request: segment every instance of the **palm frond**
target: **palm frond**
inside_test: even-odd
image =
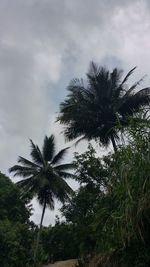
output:
[[[122,75],[123,71],[118,69],[119,68],[114,68],[110,75],[111,83],[112,88],[116,87],[116,85],[117,87],[119,83]]]
[[[27,177],[36,173],[36,172],[35,168],[21,166],[19,165],[15,165],[9,169],[10,174],[12,172],[14,172],[14,176],[18,176]]]
[[[55,171],[68,170],[74,169],[75,167],[73,163],[69,163],[71,164],[63,164],[55,166],[54,169]]]
[[[136,96],[142,96],[148,98],[149,101],[150,99],[150,87],[146,87],[148,88],[144,88],[138,91],[135,95]]]
[[[128,97],[122,99],[122,101],[119,112],[124,116],[128,115],[132,116],[134,113],[138,112],[140,108],[146,106],[150,104],[150,88],[146,88],[142,89],[135,94]]]
[[[140,83],[144,80],[145,76],[143,76],[143,77],[131,86],[127,91],[124,96],[124,98],[130,96],[132,92],[136,89],[139,84],[140,86]]]
[[[63,203],[63,202],[69,198],[69,197],[73,192],[72,188],[68,185],[66,181],[57,175],[56,174],[51,184],[53,195],[54,193],[55,198],[59,200],[59,201]]]
[[[66,141],[71,141],[75,139],[81,137],[79,136],[83,135],[83,131],[81,127],[75,123],[70,123],[65,129],[63,133],[64,133]],[[76,126],[78,127],[74,127],[74,125]],[[84,137],[87,138],[87,137],[88,136]]]
[[[22,180],[19,181],[15,184],[21,188],[23,188],[27,186],[30,186],[28,185],[32,183],[32,176],[23,180]]]
[[[44,163],[44,161],[42,155],[38,146],[34,144],[32,140],[30,140],[31,144],[31,154],[30,152],[32,159],[33,157],[34,162],[38,164],[43,165]]]
[[[80,142],[83,140],[85,140],[87,138],[84,136],[80,138],[75,142],[74,146],[76,147],[79,143]]]
[[[20,189],[22,197],[23,196],[27,194],[29,194],[31,199],[37,195],[37,187],[38,189],[37,185],[35,177],[36,179],[36,175],[34,176],[32,176],[28,178],[22,180],[16,183],[16,184]]]
[[[108,90],[107,97],[110,102],[111,99],[115,101],[116,101],[121,94],[122,90],[122,86],[120,86],[120,82],[122,74],[123,71],[116,68],[114,68],[112,72],[113,73],[110,73],[109,83],[107,84],[111,83],[110,84],[108,87],[107,92]]]
[[[23,157],[19,156],[18,161],[18,163],[20,163],[24,165],[25,166],[32,167],[35,168],[33,167],[38,168],[39,168],[39,165],[35,164],[35,163],[28,160]]]
[[[44,160],[47,161],[51,161],[55,152],[55,146],[54,139],[54,135],[52,135],[48,138],[49,137],[45,136],[44,141],[43,148],[42,152]]]
[[[126,82],[128,79],[132,74],[137,67],[136,66],[130,70],[127,74],[123,80],[121,84],[121,86],[126,83]]]
[[[71,80],[71,83],[70,81],[68,88],[67,86],[67,90],[74,94],[76,91],[85,92],[86,88],[85,90],[83,79],[82,79],[75,78]]]
[[[77,180],[77,176],[75,174],[62,171],[59,171],[57,172],[60,177],[67,179],[72,179]]]
[[[95,62],[91,61],[90,64],[89,70],[87,76],[89,75],[95,77],[99,74],[100,68],[99,67]]]
[[[67,151],[69,148],[68,146],[67,148],[63,149],[56,154],[51,163],[53,165],[57,164],[62,161],[64,156],[66,155]]]

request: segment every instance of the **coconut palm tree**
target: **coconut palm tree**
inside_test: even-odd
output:
[[[64,132],[65,135],[68,140],[72,140],[78,137],[84,138],[89,140],[94,139],[104,146],[108,146],[111,141],[115,151],[117,148],[116,141],[119,141],[119,131],[116,127],[119,121],[121,126],[127,125],[128,122],[127,117],[132,116],[142,107],[148,105],[150,102],[150,88],[145,88],[137,91],[137,88],[143,78],[136,82],[130,87],[127,86],[128,79],[134,71],[136,67],[129,71],[126,76],[122,80],[122,71],[116,68],[110,73],[105,67],[98,67],[95,63],[91,62],[86,81],[82,79],[73,79],[68,86],[69,93],[66,99],[60,105],[60,113],[56,119],[66,126]]]
[[[73,191],[72,190],[65,180],[65,178],[72,178],[75,176],[71,173],[66,172],[73,168],[73,164],[60,164],[68,149],[68,148],[63,149],[55,155],[55,144],[54,137],[52,134],[49,138],[45,135],[44,143],[41,151],[38,146],[34,144],[32,140],[30,140],[31,144],[31,151],[30,156],[31,154],[32,161],[29,160],[22,157],[19,157],[18,161],[19,165],[16,165],[10,168],[9,171],[14,173],[14,177],[15,176],[23,177],[23,179],[16,183],[21,189],[23,195],[27,193],[32,197],[30,198],[36,197],[43,208],[41,217],[39,233],[37,237],[37,241],[34,258],[34,266],[36,266],[36,258],[40,236],[40,232],[42,225],[46,207],[49,207],[51,210],[54,209],[54,198],[58,199],[62,203],[67,199],[68,199],[70,195]]]

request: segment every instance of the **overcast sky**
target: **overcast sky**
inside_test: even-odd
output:
[[[83,77],[88,69],[89,62],[93,60],[101,65],[105,65],[110,69],[117,66],[127,71],[133,67],[138,65],[138,69],[134,76],[135,80],[146,74],[148,74],[143,86],[150,85],[150,0],[140,0],[104,0],[11,0],[0,0],[0,165],[1,172],[8,174],[8,168],[15,164],[17,159],[18,155],[28,157],[29,153],[29,138],[33,139],[37,144],[41,145],[45,134],[55,133],[57,140],[58,149],[64,147],[64,140],[62,134],[60,136],[61,128],[58,124],[54,124],[56,113],[59,109],[59,104],[65,97],[67,93],[66,87],[70,80],[75,77]],[[47,225],[54,222],[55,213],[47,211],[44,223]],[[35,210],[33,218],[39,224],[39,217],[42,211],[34,204]],[[81,149],[84,150],[84,144]]]

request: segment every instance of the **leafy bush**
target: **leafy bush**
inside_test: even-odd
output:
[[[28,220],[31,212],[30,206],[26,208],[26,201],[20,199],[20,193],[17,187],[13,184],[9,178],[2,174],[0,174],[0,193],[1,197],[0,206],[0,267],[27,267],[31,266],[32,262],[32,253],[33,255],[32,247],[33,233],[31,227]]]

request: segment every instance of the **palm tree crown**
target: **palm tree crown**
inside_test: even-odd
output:
[[[115,141],[119,139],[118,131],[115,126],[117,125],[118,121],[123,126],[127,124],[127,117],[132,115],[136,112],[138,112],[140,108],[149,104],[150,102],[150,88],[146,88],[136,91],[137,87],[143,79],[141,79],[135,83],[130,87],[127,86],[126,82],[135,69],[136,68],[131,69],[122,81],[122,71],[116,68],[110,73],[105,67],[98,67],[95,63],[91,62],[88,74],[87,72],[87,80],[83,82],[83,79],[75,79],[71,81],[68,87],[69,93],[65,101],[60,104],[60,113],[58,117],[58,121],[66,126],[64,132],[65,135],[68,140],[72,140],[78,137],[81,137],[89,140],[94,139],[99,141],[103,146],[107,146],[111,140],[115,150],[116,148],[116,143]]]
[[[32,199],[35,195],[41,205],[49,206],[52,210],[54,207],[54,198],[58,199],[59,201],[64,202],[66,198],[68,198],[72,190],[69,186],[64,179],[65,178],[73,177],[73,174],[66,172],[68,170],[73,168],[73,164],[60,164],[61,161],[66,153],[68,148],[63,149],[55,155],[55,146],[54,137],[52,134],[49,138],[45,136],[42,152],[38,146],[34,144],[32,140],[30,140],[31,144],[31,155],[32,161],[26,159],[22,157],[19,157],[18,162],[21,165],[16,165],[9,169],[9,171],[14,173],[14,176],[24,177],[22,178],[24,179],[16,183],[21,188],[23,193],[29,192]]]

